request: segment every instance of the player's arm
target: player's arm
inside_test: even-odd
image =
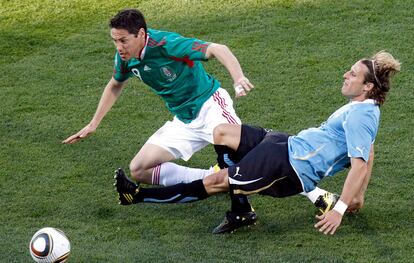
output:
[[[106,86],[103,92],[99,103],[96,111],[91,121],[82,129],[78,132],[65,139],[62,143],[67,144],[73,144],[95,132],[101,121],[107,113],[111,108],[121,93],[125,82],[119,82],[112,78],[111,79]]]
[[[231,76],[233,80],[236,93],[236,97],[245,96],[254,86],[250,82],[244,75],[241,67],[237,59],[227,46],[221,44],[211,43],[208,47],[205,55],[207,59],[214,57],[227,69]]]
[[[372,143],[369,159],[367,165],[367,171],[364,182],[363,183],[360,190],[354,198],[348,207],[347,212],[351,213],[355,213],[359,211],[363,206],[364,205],[365,193],[366,191],[371,177],[374,160],[374,146]]]
[[[320,221],[314,226],[319,229],[319,231],[325,234],[334,234],[336,230],[341,223],[343,215],[348,206],[352,201],[361,191],[364,183],[368,184],[366,179],[368,172],[368,162],[366,162],[361,158],[351,158],[351,168],[348,173],[347,177],[344,184],[341,196],[339,200],[333,209],[325,214],[317,217]]]

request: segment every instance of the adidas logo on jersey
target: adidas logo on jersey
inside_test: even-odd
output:
[[[144,71],[150,71],[151,69],[149,66],[145,65],[144,67]]]

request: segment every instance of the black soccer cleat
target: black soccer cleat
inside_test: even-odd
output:
[[[116,180],[114,184],[118,193],[119,197],[119,204],[122,205],[129,205],[135,203],[134,200],[135,195],[138,193],[140,188],[138,184],[137,184],[131,180],[126,176],[124,171],[120,168],[118,168],[115,172],[114,180],[115,179]]]
[[[328,192],[323,195],[320,195],[317,199],[314,204],[315,206],[321,214],[324,214],[333,209],[333,208],[339,199],[340,198],[339,195],[332,193]]]
[[[231,233],[235,230],[241,227],[246,226],[255,225],[257,220],[257,214],[253,211],[241,213],[231,212],[232,211],[227,211],[224,220],[214,229],[212,233],[214,234],[218,234]]]

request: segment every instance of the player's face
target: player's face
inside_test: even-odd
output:
[[[145,44],[146,39],[145,38],[145,33],[144,29],[140,29],[137,35],[132,34],[128,32],[128,31],[124,29],[120,29],[112,28],[111,31],[111,37],[120,56],[122,60],[126,61],[132,58],[138,58],[139,55]]]
[[[365,100],[367,96],[367,92],[372,88],[372,83],[365,83],[365,75],[368,71],[368,67],[359,61],[352,66],[350,70],[346,72],[343,76],[344,80],[342,88],[342,94],[347,97],[353,101],[361,101]]]

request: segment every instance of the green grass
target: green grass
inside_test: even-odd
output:
[[[414,40],[412,29],[414,3],[410,1],[350,1],[281,1],[259,0],[237,1],[165,1],[133,1],[61,0],[21,1],[1,0],[0,5],[0,98],[1,102],[0,159],[0,262],[30,262],[28,244],[32,234],[41,227],[54,226],[64,230],[70,238],[72,246],[71,262],[405,262],[411,261],[414,248],[414,216],[412,194],[414,179],[412,140],[414,123],[412,116],[414,109],[412,44]],[[372,180],[367,193],[365,208],[358,215],[345,217],[337,234],[329,237],[320,234],[312,227],[315,222],[313,206],[301,196],[279,199],[257,196],[250,197],[261,219],[255,228],[241,230],[232,235],[218,236],[209,233],[218,224],[229,204],[227,195],[219,195],[203,202],[185,205],[139,205],[131,207],[118,207],[113,187],[112,171],[119,166],[127,167],[133,156],[152,133],[172,116],[162,107],[162,101],[136,80],[132,80],[117,103],[105,118],[95,135],[75,145],[62,145],[60,141],[84,126],[92,117],[103,88],[111,76],[114,51],[107,27],[108,19],[118,10],[125,7],[138,7],[146,14],[149,26],[228,45],[239,59],[246,74],[257,87],[250,95],[235,102],[236,109],[244,122],[294,133],[311,126],[316,126],[346,101],[340,94],[343,73],[357,60],[383,49],[388,50],[402,61],[402,71],[396,78],[388,100],[382,108],[382,121],[376,144],[376,157]],[[212,147],[208,147],[183,164],[196,167],[213,164],[215,158]],[[219,63],[210,60],[205,66],[233,94],[229,75]],[[320,186],[340,193],[346,172],[323,182]]]

